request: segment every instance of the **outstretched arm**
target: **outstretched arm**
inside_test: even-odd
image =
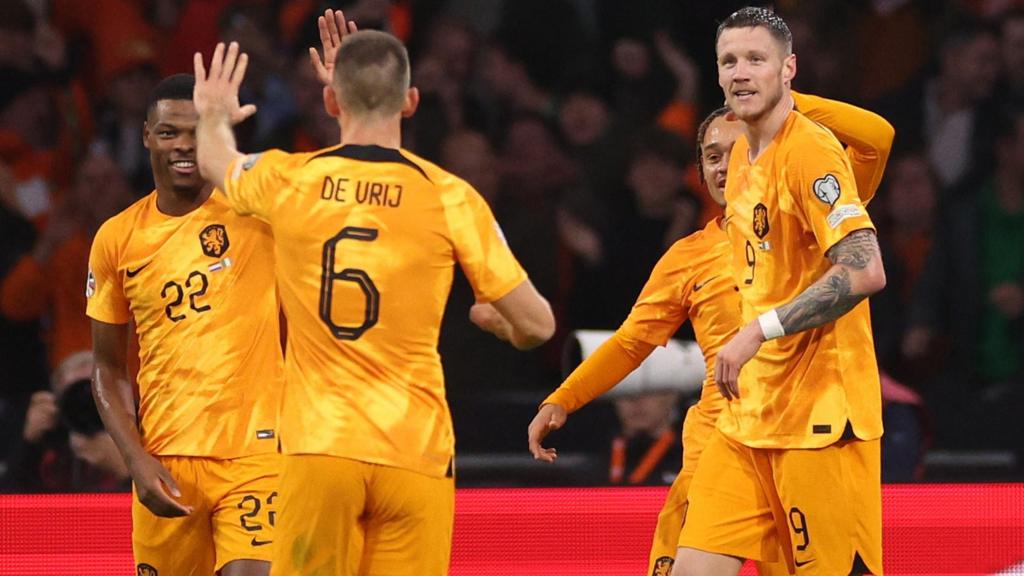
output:
[[[577,367],[556,391],[546,398],[528,428],[528,446],[535,459],[553,463],[557,455],[555,448],[544,448],[541,443],[551,431],[559,429],[565,424],[568,414],[577,410],[611,389],[640,365],[654,351],[654,344],[628,338],[617,331]]]
[[[791,91],[796,109],[806,116],[830,129],[840,141],[846,144],[860,198],[865,204],[873,197],[881,181],[890,152],[895,134],[893,126],[881,116],[865,109],[838,101]]]
[[[207,74],[201,53],[194,54],[194,64],[196,83],[193,99],[199,116],[197,131],[197,156],[200,172],[205,180],[224,191],[225,174],[229,165],[242,155],[238,150],[232,127],[255,113],[256,107],[250,104],[243,106],[239,105],[238,95],[248,62],[247,54],[239,52],[239,45],[233,41],[226,49],[224,43],[218,43],[211,60],[209,74]]]

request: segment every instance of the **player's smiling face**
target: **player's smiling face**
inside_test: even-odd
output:
[[[718,205],[725,207],[725,189],[730,153],[735,142],[741,131],[741,124],[727,115],[716,117],[709,125],[701,145],[701,167],[703,175],[709,194]]]
[[[730,28],[723,31],[718,40],[716,49],[719,84],[725,96],[727,105],[742,121],[751,122],[760,119],[780,104],[786,84],[795,76],[796,67],[795,56],[763,26],[740,28]]]
[[[159,100],[149,115],[144,128],[144,144],[149,151],[154,178],[158,188],[169,189],[188,195],[192,193],[198,194],[204,185],[196,160],[196,126],[199,118],[192,100],[169,100]]]

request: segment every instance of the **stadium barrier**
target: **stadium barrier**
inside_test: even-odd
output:
[[[639,576],[645,572],[647,548],[657,514],[666,493],[666,488],[615,488],[491,489],[460,489],[457,494],[455,535],[451,568],[451,576],[563,576],[585,574]],[[922,484],[884,486],[884,540],[886,575],[991,574],[1024,574],[1024,484]],[[60,574],[83,576],[135,575],[131,559],[129,497],[123,494],[105,495],[34,495],[0,496],[0,575],[21,576]],[[748,565],[743,574],[755,574]]]

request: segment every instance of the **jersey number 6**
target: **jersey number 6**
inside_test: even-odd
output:
[[[348,226],[323,244],[322,277],[320,290],[319,307],[320,318],[330,330],[335,338],[343,340],[356,340],[377,323],[379,315],[380,294],[367,272],[361,269],[345,268],[339,272],[335,270],[335,257],[338,244],[344,239],[368,242],[375,241],[379,233],[376,229]],[[353,282],[359,286],[364,295],[366,303],[363,323],[357,327],[341,326],[335,323],[331,317],[334,283],[338,281]]]

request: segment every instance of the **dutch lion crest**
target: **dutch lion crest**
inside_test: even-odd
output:
[[[228,249],[230,244],[226,229],[222,224],[211,224],[203,229],[199,236],[199,238],[203,252],[208,256],[216,258],[220,258]]]

